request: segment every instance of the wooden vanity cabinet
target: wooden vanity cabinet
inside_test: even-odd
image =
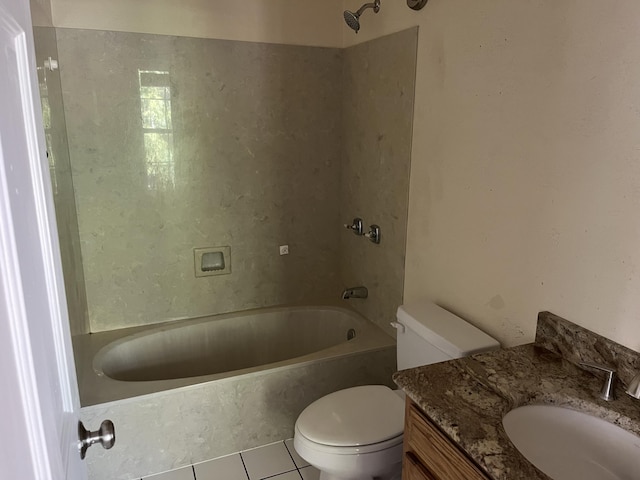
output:
[[[403,450],[403,480],[490,480],[460,448],[453,444],[421,410],[417,405],[407,397],[405,420],[405,428]]]

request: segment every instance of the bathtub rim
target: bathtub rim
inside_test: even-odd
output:
[[[196,327],[203,324],[222,322],[236,318],[243,318],[252,316],[295,311],[333,311],[347,314],[359,326],[364,326],[364,333],[372,323],[359,313],[347,308],[335,306],[309,305],[298,305],[294,306],[278,306],[214,315],[207,315],[150,325],[145,326],[138,331],[123,335],[114,340],[106,343],[94,353],[92,360],[92,367],[98,376],[104,376],[113,380],[131,382],[127,380],[117,380],[104,371],[104,362],[117,347],[129,342],[133,342],[138,339],[179,329]],[[185,378],[192,378],[207,377],[237,372],[241,375],[244,371],[269,365],[276,365],[300,358],[305,358],[318,352],[330,350],[335,346],[341,345],[344,341],[339,343],[311,353],[274,362],[212,374],[194,375]],[[140,382],[147,382],[152,380],[140,380]],[[157,381],[166,381],[172,379],[163,379]]]
[[[377,325],[353,309],[331,304],[303,305],[298,304],[259,308],[216,315],[208,315],[116,330],[80,335],[73,338],[74,353],[80,394],[81,406],[86,407],[124,401],[150,395],[156,395],[180,389],[185,390],[207,382],[229,381],[241,377],[257,376],[338,358],[395,347],[396,341]],[[352,340],[305,355],[267,364],[227,372],[168,380],[154,380],[137,382],[116,380],[103,374],[99,376],[94,367],[94,361],[97,354],[109,345],[152,332],[171,329],[198,322],[216,321],[261,313],[296,310],[317,310],[319,309],[346,312],[365,328]]]

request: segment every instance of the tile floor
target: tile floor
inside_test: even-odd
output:
[[[289,439],[249,450],[174,470],[160,474],[147,477],[143,480],[258,480],[267,479],[274,480],[319,480],[319,471],[300,458],[293,448],[293,440]]]

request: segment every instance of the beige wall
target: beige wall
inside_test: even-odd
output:
[[[640,347],[640,139],[638,132],[640,105],[640,3],[630,0],[611,3],[588,0],[557,2],[431,0],[421,12],[411,12],[404,3],[383,2],[380,14],[363,16],[360,35],[345,34],[345,46],[419,24],[419,37],[405,288],[405,302],[420,297],[430,298],[467,317],[508,346],[533,340],[537,312],[547,309],[638,351]],[[359,2],[347,0],[345,8],[357,7]]]
[[[342,43],[340,15],[341,0],[327,0],[320,2],[312,0],[133,0],[52,0],[53,23],[57,27],[92,29],[187,36],[194,37],[319,46],[340,47]]]
[[[30,6],[32,21],[33,26],[48,27],[53,26],[52,19],[52,8],[50,0],[30,0]]]

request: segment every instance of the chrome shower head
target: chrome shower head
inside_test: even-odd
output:
[[[359,15],[356,13],[346,10],[345,10],[343,14],[346,23],[351,29],[355,31],[357,34],[360,28]]]
[[[378,13],[380,9],[380,0],[376,0],[372,3],[366,3],[355,12],[345,10],[343,14],[346,24],[357,33],[359,32],[360,26],[359,18],[366,9],[370,8],[374,10],[374,13]]]

